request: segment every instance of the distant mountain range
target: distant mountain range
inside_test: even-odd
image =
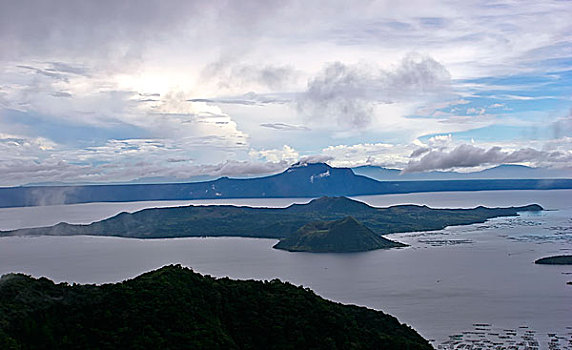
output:
[[[565,169],[559,170],[543,168],[536,168],[520,165],[506,164],[476,172],[464,173],[451,171],[447,172],[441,171],[436,171],[420,173],[403,173],[398,169],[392,169],[369,165],[351,168],[355,174],[369,177],[380,181],[393,180],[401,181],[438,180],[456,180],[479,179],[523,179],[572,178],[572,169]]]
[[[379,166],[368,165],[349,168],[357,175],[361,175],[382,181],[405,181],[446,180],[481,179],[523,179],[572,178],[572,168],[564,169],[533,168],[528,166],[508,164],[504,164],[495,167],[475,172],[464,173],[452,171],[440,171],[405,173],[398,169],[386,168]],[[128,181],[114,182],[106,182],[105,185],[157,184],[177,184],[182,183],[215,181],[218,177],[211,175],[197,175],[184,178],[168,177],[144,177]],[[37,182],[24,185],[25,187],[54,186],[71,186],[102,185],[101,182]],[[252,176],[236,176],[235,178],[252,178]]]
[[[323,163],[298,163],[281,173],[265,177],[236,179],[225,177],[210,181],[187,183],[64,186],[39,186],[0,188],[0,207],[9,207],[98,202],[108,202],[199,199],[236,198],[298,197],[347,196],[423,192],[498,190],[551,189],[572,189],[572,179],[522,179],[510,180],[504,179],[412,181],[379,181],[363,175],[357,175],[349,168],[335,168]]]

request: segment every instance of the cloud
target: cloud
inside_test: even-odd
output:
[[[331,156],[327,155],[308,155],[310,156],[305,156],[299,159],[298,163],[301,165],[315,163],[326,163],[331,161],[335,159]]]
[[[43,75],[47,77],[68,82],[66,75],[58,72],[47,70],[26,65],[19,65],[16,67],[23,69],[32,71],[36,73],[36,74]]]
[[[467,109],[466,113],[468,114],[472,114],[481,115],[485,114],[486,110],[485,108],[477,108],[471,107]]]
[[[61,91],[56,91],[51,94],[54,97],[71,98],[73,95],[67,92]]]
[[[0,162],[0,172],[3,173],[1,186],[11,186],[32,183],[48,183],[52,182],[73,183],[94,183],[117,182],[127,182],[138,179],[158,177],[184,180],[199,176],[219,177],[224,176],[244,176],[265,175],[279,172],[288,167],[290,163],[284,162],[254,162],[229,160],[215,164],[193,164],[189,162],[176,162],[171,166],[155,160],[120,164],[109,163],[94,165],[86,165],[76,164],[64,161],[56,161],[50,160],[39,163],[27,160],[13,160],[9,162]],[[42,202],[54,204],[58,200],[47,198]]]
[[[248,88],[260,88],[273,91],[281,89],[296,82],[299,74],[293,67],[285,65],[284,66],[264,65],[246,64],[235,62],[235,58],[226,58],[207,65],[203,70],[201,74],[202,80],[209,80],[214,81],[217,88],[220,89],[234,90]]]
[[[490,144],[479,143],[484,151],[500,145],[507,154],[530,148],[544,153],[517,152],[514,159],[547,157],[533,163],[553,165],[569,151],[570,117],[555,118],[569,107],[570,23],[571,2],[562,1],[542,2],[527,0],[492,5],[473,0],[455,3],[442,1],[418,2],[378,1],[352,2],[331,0],[325,8],[321,2],[294,0],[275,2],[244,2],[184,0],[98,1],[54,0],[0,1],[0,130],[6,135],[0,143],[1,181],[20,184],[43,173],[47,178],[115,180],[150,174],[177,174],[206,170],[200,164],[225,165],[225,160],[250,161],[249,150],[262,150],[272,159],[295,158],[282,144],[302,154],[317,153],[331,158],[330,163],[340,165],[376,164],[402,167],[433,152],[450,152],[459,144],[442,135],[425,140],[426,135],[460,133],[469,138],[483,135],[475,128],[490,127]],[[495,127],[526,124],[521,141]],[[348,144],[327,147],[342,139]],[[423,139],[416,145],[407,144],[419,137]],[[413,49],[424,55],[406,55]],[[266,165],[264,154],[257,161]],[[393,141],[393,148],[382,146]]]
[[[269,128],[282,131],[305,131],[310,130],[309,128],[301,125],[292,125],[284,123],[278,123],[264,123],[259,125],[266,128]]]
[[[290,165],[285,162],[276,162],[254,163],[246,161],[225,161],[225,162],[212,166],[210,165],[202,166],[197,169],[197,174],[205,174],[217,176],[246,176],[270,174],[277,173],[286,169]]]
[[[451,134],[446,134],[448,135],[437,135],[430,137],[427,141],[428,144],[433,147],[441,147],[446,146],[452,143],[453,142],[453,138]]]
[[[298,160],[300,156],[298,152],[294,149],[288,145],[284,145],[281,149],[255,150],[250,150],[249,155],[252,158],[259,159],[263,159],[270,162],[283,162],[292,163]]]
[[[451,150],[433,150],[427,153],[420,160],[411,160],[403,170],[404,173],[413,172],[420,172],[436,170],[445,170],[457,168],[468,168],[486,165],[512,163],[531,163],[535,164],[544,163],[560,163],[564,164],[572,162],[572,152],[556,151],[541,151],[530,148],[525,148],[510,152],[503,151],[500,147],[492,147],[488,149],[482,148],[467,144],[462,144]]]
[[[248,92],[248,93],[236,96],[213,98],[194,98],[186,100],[192,102],[201,102],[215,104],[222,104],[254,106],[255,105],[259,106],[263,106],[269,104],[282,104],[287,103],[291,101],[291,99],[272,95],[268,94],[258,94],[254,92]]]
[[[203,102],[189,102],[185,92],[174,90],[161,96],[144,94],[129,90],[113,89],[117,86],[109,85],[103,87],[87,85],[84,77],[66,73],[69,78],[67,82],[42,76],[23,81],[7,81],[14,84],[5,89],[5,95],[0,102],[4,110],[0,109],[0,126],[7,130],[1,123],[5,120],[9,120],[11,129],[25,129],[28,134],[40,133],[42,137],[54,138],[54,135],[41,134],[46,132],[65,134],[61,129],[75,129],[82,140],[73,140],[76,144],[89,141],[97,134],[110,140],[123,138],[128,139],[142,138],[171,139],[172,143],[192,147],[197,147],[203,145],[211,147],[246,147],[248,143],[248,135],[239,129],[237,123],[218,106]],[[8,118],[9,110],[21,111],[19,118]],[[125,129],[138,130],[127,134]],[[143,96],[145,103],[140,102]],[[67,98],[64,103],[61,98]]]
[[[131,121],[140,127],[153,130],[156,137],[171,139],[175,142],[179,141],[187,146],[244,147],[248,146],[248,135],[239,130],[237,123],[228,115],[223,112],[219,107],[202,102],[189,102],[183,92],[175,92],[161,97],[160,102],[151,105],[144,118],[135,117]]]
[[[552,122],[549,126],[552,130],[552,135],[554,139],[558,139],[567,136],[572,135],[572,109],[570,109],[567,116],[559,118]]]
[[[416,97],[421,93],[426,93],[431,94],[437,92],[442,92],[443,89],[448,89],[450,83],[451,75],[447,69],[440,63],[428,56],[424,56],[417,54],[408,54],[402,61],[395,71],[389,71],[385,73],[387,81],[385,83],[387,91],[390,95],[398,98],[412,95]]]
[[[416,158],[430,151],[431,149],[426,147],[422,147],[415,150],[411,153],[410,158]]]
[[[361,144],[328,146],[321,151],[322,154],[332,158],[330,163],[335,166],[345,166],[349,167],[365,165],[365,164],[374,165],[379,165],[393,167],[407,163],[407,156],[411,151],[411,146],[396,145],[385,143],[363,143]]]
[[[185,23],[197,8],[197,2],[189,1],[170,1],[168,5],[160,1],[120,2],[105,0],[96,2],[65,0],[25,0],[14,2],[0,2],[0,42],[3,42],[0,58],[18,58],[42,55],[49,56],[81,56],[86,55],[113,58],[139,56],[146,43],[159,37],[161,32],[167,29],[174,30]]]
[[[441,93],[448,88],[450,81],[450,74],[444,66],[430,57],[416,54],[411,54],[402,59],[401,63],[392,70],[384,70],[376,66],[358,65],[348,65],[338,62],[329,64],[315,77],[308,82],[308,89],[298,98],[298,110],[313,121],[332,121],[340,126],[358,129],[362,129],[368,126],[374,116],[374,105],[381,103],[391,103],[415,99],[421,99]]]

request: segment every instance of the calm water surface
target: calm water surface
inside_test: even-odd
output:
[[[439,231],[390,235],[390,238],[412,245],[407,248],[351,254],[323,254],[293,253],[271,249],[276,240],[237,238],[198,238],[145,240],[104,237],[9,237],[0,239],[0,274],[17,271],[61,281],[88,283],[102,283],[122,280],[170,263],[180,263],[204,274],[244,279],[267,279],[278,278],[309,287],[328,299],[367,306],[387,312],[412,326],[427,338],[442,341],[452,334],[471,329],[473,323],[489,323],[500,328],[510,329],[525,325],[538,331],[540,341],[549,332],[555,332],[567,338],[572,330],[572,288],[565,283],[572,280],[572,268],[568,266],[544,266],[532,264],[536,258],[556,254],[572,254],[572,190],[555,190],[551,191],[510,191],[435,193],[356,197],[374,206],[412,203],[440,207],[508,206],[537,203],[550,210],[537,214],[524,214],[519,217],[493,219],[483,224],[453,227]],[[304,203],[310,199],[228,199],[230,200],[111,203],[99,203],[38,207],[0,209],[0,230],[49,225],[62,221],[73,223],[87,223],[127,211],[132,212],[143,208],[192,204],[227,204],[283,207],[295,202]]]

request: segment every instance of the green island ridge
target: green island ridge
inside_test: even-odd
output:
[[[477,207],[470,209],[433,209],[426,206],[412,205],[399,205],[386,208],[376,208],[359,201],[343,197],[322,197],[305,204],[294,204],[284,208],[260,208],[226,205],[190,206],[146,209],[132,213],[121,213],[113,217],[86,225],[77,225],[62,223],[49,227],[31,228],[0,232],[0,236],[37,235],[54,235],[59,236],[78,235],[113,236],[144,239],[150,238],[200,237],[231,236],[261,238],[288,239],[306,224],[319,221],[336,221],[350,216],[359,223],[353,227],[362,233],[361,224],[378,236],[395,233],[439,230],[449,226],[482,223],[491,218],[507,216],[514,216],[523,211],[542,211],[542,207],[536,204],[518,207],[496,208]],[[361,250],[342,248],[336,252],[351,252],[392,247],[385,239],[383,245],[370,240],[367,245],[359,245]],[[351,235],[344,235],[342,239],[351,245]],[[313,246],[319,251],[324,251],[321,247]],[[394,246],[403,246],[399,243],[392,242]]]
[[[415,331],[391,316],[368,308],[341,304],[323,299],[310,290],[277,280],[267,281],[243,281],[203,276],[179,265],[170,265],[120,283],[99,285],[57,284],[45,278],[36,279],[22,274],[3,275],[0,281],[0,348],[5,350],[26,349],[417,349],[432,349],[431,345]]]
[[[554,256],[542,258],[535,261],[535,264],[552,265],[572,265],[572,255],[562,255],[558,256]]]
[[[344,252],[359,252],[371,250],[407,246],[404,244],[389,240],[375,233],[352,217],[348,217],[343,219],[332,221],[317,221],[306,224],[290,236],[279,241],[273,248],[301,252],[331,252],[335,253]]]

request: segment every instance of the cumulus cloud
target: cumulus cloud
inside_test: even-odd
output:
[[[252,158],[259,159],[263,159],[270,162],[285,162],[292,163],[296,161],[300,156],[298,152],[294,149],[287,145],[285,145],[280,149],[254,150],[255,149],[250,150],[249,155]]]
[[[436,135],[431,137],[427,140],[427,144],[431,146],[432,147],[442,147],[450,145],[453,141],[453,139],[452,134],[448,134],[444,135]]]
[[[48,139],[41,137],[29,137],[18,135],[0,133],[0,163],[12,160],[35,159],[41,157],[46,158],[52,150],[57,147],[56,143]]]
[[[572,153],[563,151],[542,151],[530,148],[525,148],[510,152],[503,151],[501,147],[492,147],[487,149],[467,144],[462,144],[451,150],[443,149],[432,150],[417,160],[411,160],[403,170],[404,173],[413,172],[420,172],[436,170],[445,170],[457,168],[468,168],[486,165],[510,163],[559,163],[566,164],[572,162]]]
[[[298,99],[298,110],[312,120],[325,121],[331,121],[341,126],[359,129],[364,128],[369,125],[373,117],[375,104],[399,102],[413,98],[420,99],[426,96],[442,92],[447,89],[450,82],[450,74],[444,66],[430,57],[414,54],[410,54],[401,61],[400,65],[391,70],[384,70],[376,66],[360,65],[348,65],[338,62],[329,64],[315,77],[309,81],[307,89]]]
[[[411,146],[396,145],[378,142],[380,143],[368,143],[348,145],[341,145],[329,146],[321,150],[321,153],[332,158],[331,164],[337,166],[344,166],[349,167],[365,165],[377,165],[393,167],[403,165],[407,160],[407,156],[411,151]]]
[[[317,154],[319,155],[312,155],[301,157],[298,162],[300,164],[323,163],[328,163],[335,159],[331,156],[327,155],[321,155]]]

